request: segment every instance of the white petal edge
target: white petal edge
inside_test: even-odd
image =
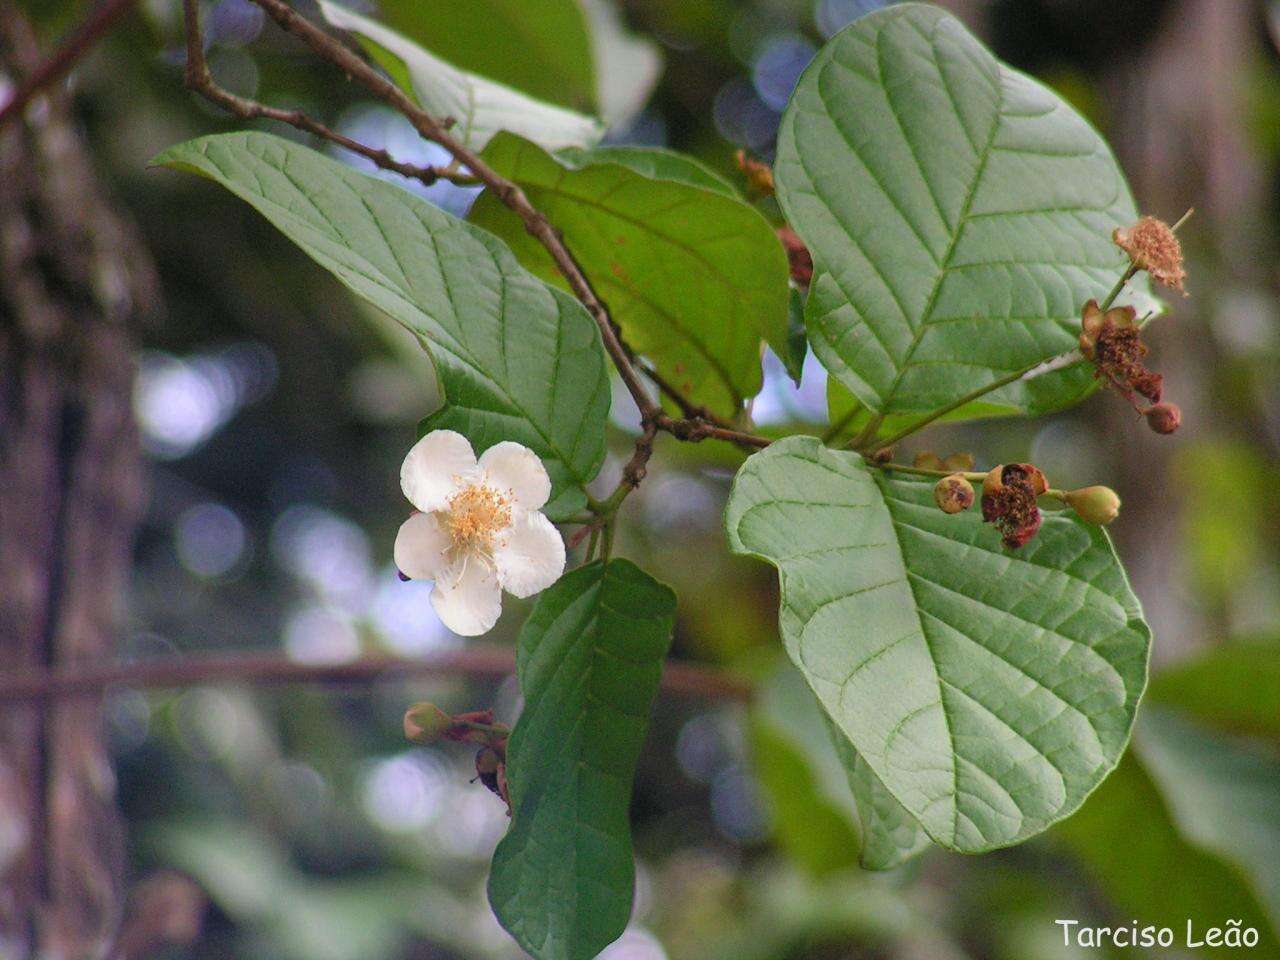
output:
[[[547,502],[551,491],[551,481],[541,460],[531,449],[512,441],[503,441],[491,447],[482,454],[479,460],[479,467],[490,484],[501,491],[510,491],[516,505],[526,510],[538,510]]]
[[[527,597],[547,588],[559,578],[564,570],[566,554],[562,538],[552,523],[543,515],[535,511],[518,511],[511,527],[504,534],[503,542],[495,551],[494,557],[503,588],[516,597]]]
[[[445,507],[449,498],[464,484],[478,476],[478,466],[471,444],[464,436],[452,430],[436,430],[425,435],[411,448],[401,468],[401,486],[406,497],[419,511],[430,512]]]
[[[446,552],[453,541],[436,513],[415,513],[401,525],[396,538],[393,552],[396,565],[400,572],[412,579],[434,579],[448,568],[449,561]]]
[[[479,559],[472,557],[460,562],[437,578],[430,597],[433,608],[448,629],[462,636],[476,636],[488,632],[496,624],[501,612],[501,589],[497,572]]]

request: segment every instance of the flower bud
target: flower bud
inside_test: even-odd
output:
[[[889,447],[885,447],[877,450],[870,456],[873,463],[880,464],[889,463],[893,457],[893,450]]]
[[[971,483],[961,474],[955,473],[941,479],[934,485],[934,495],[935,501],[941,510],[948,514],[957,514],[967,509],[974,503],[975,493]]]
[[[1155,404],[1143,411],[1149,426],[1152,430],[1160,434],[1169,434],[1173,432],[1179,427],[1181,419],[1180,409],[1173,403],[1164,402]]]
[[[936,470],[942,470],[942,460],[937,454],[931,451],[922,451],[915,456],[913,460],[913,466],[917,468]]]
[[[1121,501],[1115,492],[1106,486],[1092,486],[1067,492],[1062,497],[1084,522],[1100,525],[1106,525],[1113,521],[1118,515]]]
[[[454,724],[453,718],[432,703],[420,702],[413,705],[406,711],[403,721],[405,737],[412,742],[422,744],[429,744],[439,741]]]

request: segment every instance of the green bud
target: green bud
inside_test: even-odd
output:
[[[1106,525],[1113,521],[1118,515],[1121,501],[1115,492],[1106,486],[1093,486],[1066,492],[1063,496],[1064,501],[1086,522],[1099,525]]]
[[[948,514],[956,514],[969,508],[974,503],[975,493],[971,484],[963,475],[956,473],[940,479],[934,486],[934,497],[939,508]]]
[[[403,722],[405,735],[409,741],[425,745],[439,741],[454,724],[452,717],[430,702],[420,702],[411,706],[405,713]]]

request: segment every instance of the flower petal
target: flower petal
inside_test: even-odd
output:
[[[557,580],[564,570],[566,553],[564,543],[554,525],[543,515],[535,511],[518,511],[515,520],[504,536],[504,540],[495,551],[494,557],[503,588],[515,596],[523,598],[545,589]]]
[[[503,441],[486,450],[479,459],[479,466],[490,483],[502,492],[510,489],[515,505],[531,511],[538,510],[546,503],[551,491],[550,479],[540,458],[530,449],[516,442]]]
[[[438,576],[431,594],[431,604],[444,625],[457,634],[464,636],[475,636],[488,632],[496,623],[501,612],[501,590],[497,573],[490,566],[476,558],[470,556]]]
[[[477,476],[477,462],[469,441],[459,433],[448,430],[436,430],[425,435],[410,450],[401,468],[401,485],[405,496],[417,509],[426,512],[442,509],[458,488],[459,481]]]
[[[415,513],[402,524],[396,538],[394,548],[394,560],[400,572],[412,579],[434,579],[448,567],[449,561],[446,552],[452,544],[452,539],[436,513]]]

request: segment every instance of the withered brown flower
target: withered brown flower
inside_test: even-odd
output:
[[[1042,471],[1030,463],[998,465],[984,479],[981,506],[984,521],[993,524],[1001,534],[1004,544],[1011,549],[1016,549],[1026,544],[1040,529],[1042,518],[1036,499],[1048,489],[1048,483]]]
[[[1116,228],[1112,235],[1113,241],[1128,255],[1133,266],[1140,270],[1146,270],[1153,279],[1187,296],[1183,284],[1186,277],[1180,244],[1171,227],[1155,217],[1145,216],[1128,228]]]

